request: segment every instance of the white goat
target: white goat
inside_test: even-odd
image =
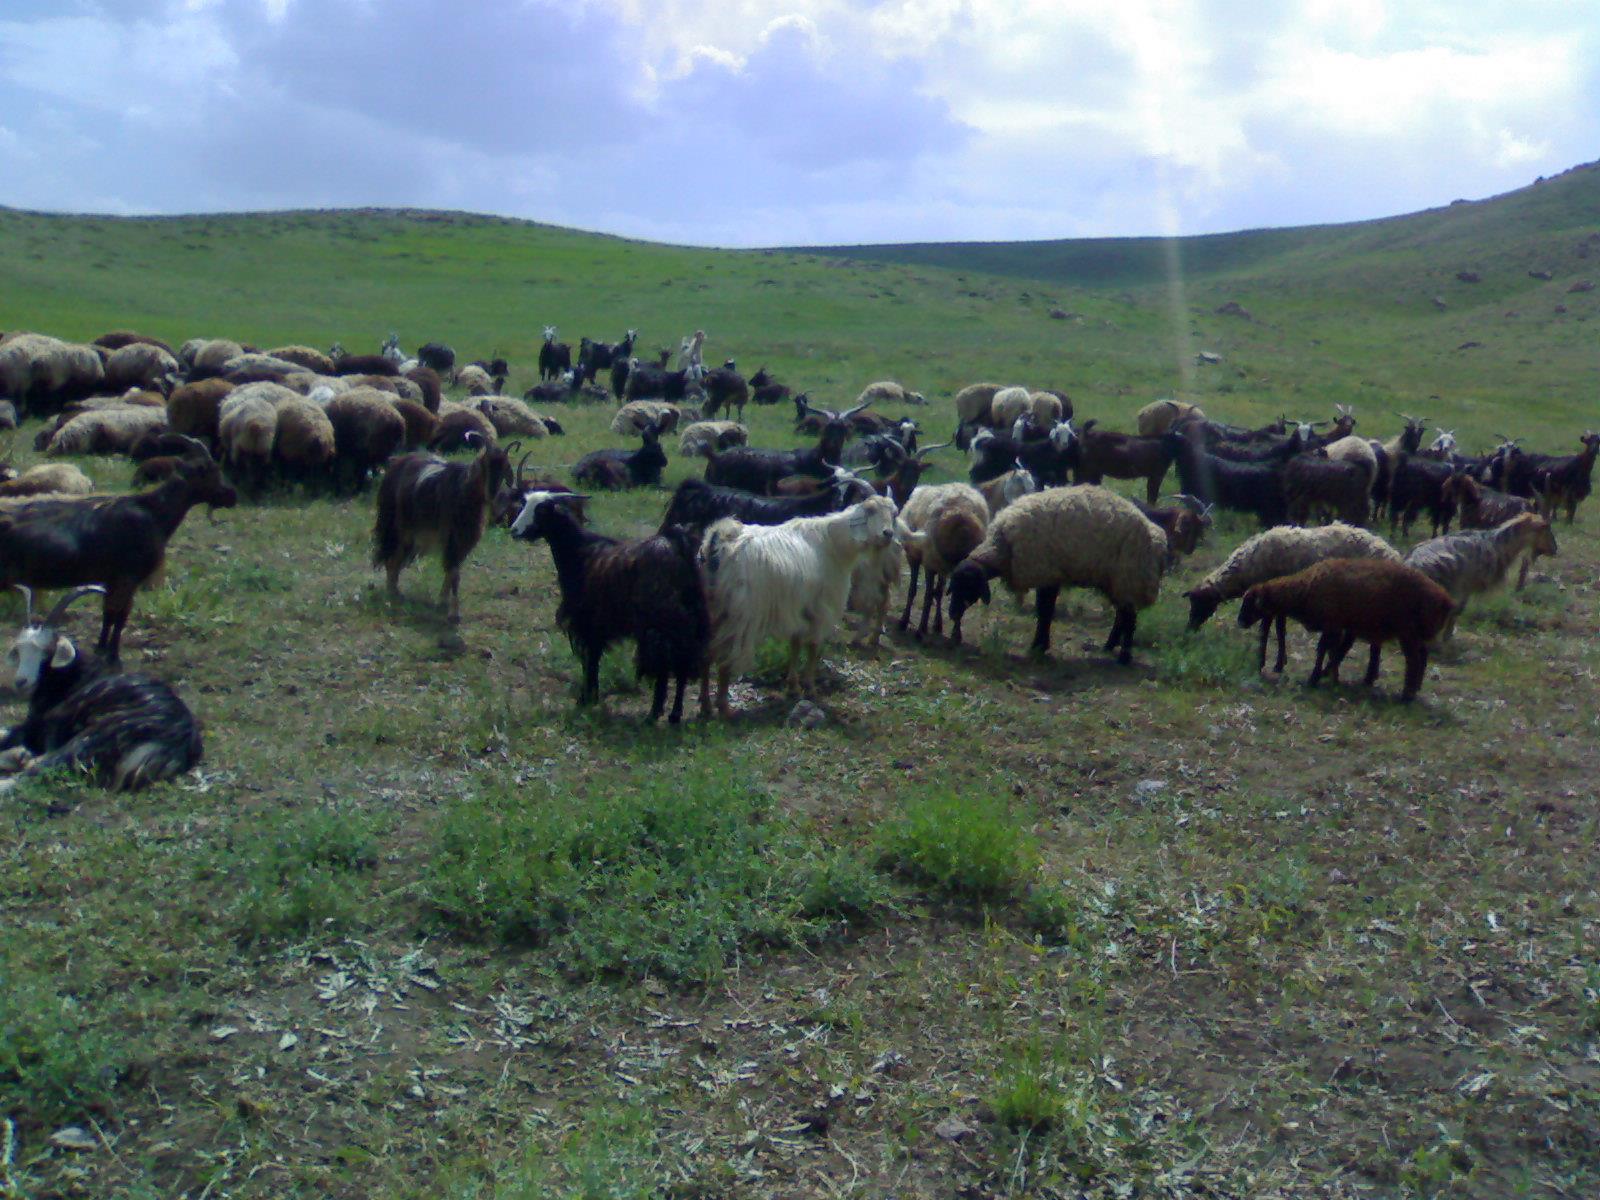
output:
[[[887,497],[874,497],[830,516],[795,519],[774,527],[748,525],[727,517],[709,527],[701,546],[712,616],[713,638],[701,692],[701,713],[709,715],[710,663],[718,669],[718,714],[729,719],[728,687],[731,675],[748,672],[761,645],[770,638],[786,638],[790,641],[789,688],[812,689],[823,642],[840,622],[848,599],[854,566],[869,549],[887,547],[896,537],[895,505]]]

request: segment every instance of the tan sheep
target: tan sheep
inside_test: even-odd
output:
[[[295,344],[271,349],[265,352],[273,358],[297,364],[305,371],[316,375],[331,376],[335,373],[332,359],[323,352],[307,346]]]
[[[70,495],[86,495],[93,492],[94,484],[76,465],[63,463],[37,464],[14,478],[0,484],[0,497],[27,497],[47,494]]]
[[[326,477],[336,453],[336,442],[332,422],[319,404],[297,395],[283,397],[277,407],[275,436],[271,455],[281,475],[286,480],[308,483]]]
[[[165,409],[139,406],[122,406],[95,410],[74,416],[56,431],[44,449],[49,455],[93,455],[127,454],[138,440],[148,434],[161,432],[168,427]]]
[[[1140,436],[1152,437],[1163,434],[1179,421],[1194,418],[1205,420],[1205,415],[1198,405],[1168,398],[1155,401],[1141,408],[1136,415],[1136,429]]]
[[[654,428],[658,434],[667,434],[677,429],[682,414],[676,405],[663,401],[651,400],[632,400],[622,406],[615,415],[610,426],[611,433],[637,436],[642,434],[646,428]]]
[[[898,626],[903,632],[908,628],[920,570],[925,576],[926,591],[916,638],[927,636],[930,608],[934,615],[934,633],[943,634],[943,596],[949,574],[985,539],[991,515],[988,503],[979,490],[965,483],[919,486],[912,493],[900,516],[911,533],[905,548],[911,572],[904,610]]]
[[[163,348],[149,343],[133,343],[112,351],[105,364],[105,385],[115,391],[129,388],[152,389],[169,387],[180,371],[176,358]]]
[[[548,432],[543,419],[524,402],[514,397],[498,395],[480,398],[473,406],[489,420],[499,438],[511,438],[520,437],[543,438]]]
[[[235,385],[223,379],[215,378],[181,385],[175,389],[166,402],[170,428],[174,432],[197,438],[213,449],[217,444],[220,406],[224,398],[234,390]]]

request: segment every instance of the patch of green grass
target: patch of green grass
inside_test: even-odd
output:
[[[247,941],[263,941],[345,930],[359,924],[364,886],[358,875],[376,865],[379,843],[379,824],[372,816],[349,809],[326,807],[295,815],[239,846],[235,854],[242,865],[243,887],[233,912],[237,933]]]
[[[107,1103],[123,1062],[115,1042],[93,1027],[91,1016],[77,999],[58,990],[57,982],[7,955],[0,956],[0,1113],[20,1114],[37,1123],[65,1120]]]
[[[544,786],[515,791],[491,788],[454,806],[440,819],[427,879],[427,900],[447,925],[470,935],[548,946],[567,969],[586,977],[650,975],[689,982],[711,982],[742,949],[788,943],[819,929],[824,918],[865,915],[880,903],[881,892],[847,856],[818,857],[812,845],[777,813],[767,789],[743,772],[713,762],[642,771],[640,778],[610,777],[591,783],[579,797]]]
[[[904,798],[900,811],[880,829],[877,840],[881,862],[905,877],[945,895],[974,900],[1006,899],[1024,893],[1039,858],[1036,840],[1021,824],[1006,802],[991,793],[936,791]]]

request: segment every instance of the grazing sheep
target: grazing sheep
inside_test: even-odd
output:
[[[1307,683],[1314,687],[1325,672],[1337,682],[1339,664],[1356,639],[1370,643],[1371,651],[1365,685],[1376,683],[1382,644],[1397,640],[1407,661],[1402,701],[1413,700],[1420,688],[1428,660],[1428,646],[1454,617],[1455,607],[1449,594],[1421,572],[1410,566],[1384,559],[1335,558],[1319,562],[1295,574],[1255,584],[1244,595],[1238,619],[1241,626],[1261,625],[1260,664],[1264,669],[1268,631],[1277,622],[1280,642],[1277,671],[1283,670],[1282,626],[1289,617],[1320,634],[1315,665]]]
[[[91,344],[112,352],[134,344],[148,344],[156,347],[171,355],[173,351],[171,345],[157,338],[132,331],[121,330],[107,332],[94,339]]]
[[[104,366],[105,386],[113,390],[123,390],[131,387],[143,389],[171,388],[180,370],[177,360],[169,351],[148,343],[133,343],[111,352]]]
[[[245,353],[244,347],[240,343],[227,339],[202,339],[186,343],[180,351],[179,359],[189,367],[189,380],[194,381],[218,376],[222,374],[227,363]]]
[[[93,492],[94,484],[76,465],[60,463],[34,465],[13,478],[0,483],[0,497],[26,497],[50,494],[65,495],[86,495]]]
[[[954,402],[958,418],[957,432],[954,440],[959,448],[965,450],[973,433],[979,428],[990,426],[993,399],[1006,385],[988,383],[970,384],[957,392]]]
[[[902,405],[921,406],[927,403],[924,395],[909,389],[896,381],[879,381],[867,385],[858,396],[856,402],[857,407],[873,404],[886,405]]]
[[[430,444],[437,435],[439,422],[435,414],[422,404],[412,401],[396,398],[393,402],[393,406],[403,419],[405,426],[403,449],[409,452],[423,448]]]
[[[655,430],[647,428],[641,432],[642,444],[638,450],[605,449],[594,451],[584,456],[573,466],[573,478],[582,486],[604,489],[628,487],[660,486],[662,472],[668,461]]]
[[[439,599],[449,624],[460,623],[459,588],[461,567],[481,538],[494,497],[512,478],[509,454],[515,451],[515,441],[503,448],[486,439],[473,438],[483,447],[471,463],[451,463],[430,454],[406,454],[390,462],[380,485],[373,536],[373,566],[386,569],[388,596],[399,598],[399,573],[421,553],[438,548],[445,576]]]
[[[53,456],[127,454],[142,436],[167,428],[166,409],[141,406],[118,406],[85,412],[72,417],[57,429],[44,447],[44,452]]]
[[[840,621],[846,607],[854,566],[871,546],[885,547],[896,537],[893,501],[875,496],[833,515],[798,519],[773,527],[748,525],[731,518],[717,521],[707,532],[701,547],[712,616],[712,640],[701,691],[701,711],[710,713],[709,665],[717,667],[717,709],[722,718],[732,718],[727,691],[732,676],[748,672],[760,647],[769,639],[786,639],[790,642],[789,687],[811,692],[823,643]]]
[[[998,430],[1010,429],[1020,417],[1033,415],[1032,393],[1026,387],[1010,386],[998,390],[992,399],[988,424],[992,428]]]
[[[1457,619],[1470,597],[1502,587],[1512,564],[1522,555],[1517,588],[1523,587],[1532,561],[1540,555],[1557,555],[1558,547],[1548,519],[1525,513],[1491,530],[1476,530],[1439,537],[1418,544],[1404,560],[1444,588],[1457,606],[1442,634],[1446,640],[1453,635]]]
[[[447,401],[441,408],[436,431],[429,445],[429,449],[437,453],[449,453],[466,447],[470,442],[469,434],[477,434],[490,443],[499,439],[493,424],[480,408]]]
[[[320,376],[333,376],[335,372],[332,357],[309,346],[295,344],[266,350],[266,354],[272,358],[296,364],[304,371]]]
[[[1402,556],[1380,537],[1361,528],[1338,523],[1316,528],[1277,527],[1263,532],[1246,540],[1184,597],[1190,602],[1189,630],[1196,630],[1210,618],[1221,604],[1238,597],[1256,583],[1300,571],[1317,562],[1331,558],[1372,558],[1400,562]]]
[[[268,381],[242,385],[223,400],[219,418],[219,441],[222,451],[222,461],[234,483],[249,493],[258,492],[266,483],[271,471],[273,450],[277,432],[277,411],[284,401],[301,399],[291,390]]]
[[[663,401],[649,400],[632,400],[622,406],[614,416],[610,426],[610,432],[625,435],[641,435],[647,427],[660,434],[668,434],[676,430],[681,418],[681,413],[677,406]]]
[[[267,355],[247,352],[227,361],[223,366],[219,374],[237,384],[263,381],[281,383],[291,376],[306,374],[305,369],[298,363],[277,359]]]
[[[10,335],[0,345],[0,397],[12,400],[20,409],[40,413],[52,412],[67,402],[92,394],[104,384],[104,364],[99,347],[71,344],[46,335],[19,333]]]
[[[1095,588],[1107,597],[1117,614],[1104,649],[1118,652],[1118,662],[1129,664],[1138,611],[1156,602],[1167,554],[1164,532],[1144,517],[1128,499],[1093,485],[1053,489],[1022,497],[993,520],[982,543],[951,573],[948,587],[953,642],[959,644],[963,614],[977,601],[990,602],[989,580],[999,577],[1019,596],[1036,588],[1037,625],[1032,650],[1047,654],[1056,601],[1062,586]]]
[[[458,372],[455,383],[463,387],[469,396],[483,396],[496,394],[497,390],[494,379],[485,369],[474,364],[469,364]]]
[[[213,448],[217,445],[221,402],[236,386],[223,379],[210,379],[198,382],[184,384],[174,389],[167,402],[169,425],[173,432],[193,437]]]
[[[282,478],[292,482],[311,483],[329,476],[336,454],[336,436],[330,419],[321,405],[308,399],[296,395],[283,398],[277,407],[272,459]]]
[[[991,516],[985,497],[978,490],[964,483],[916,487],[903,507],[901,517],[911,536],[905,539],[905,553],[910,566],[910,578],[899,629],[907,630],[918,585],[919,571],[926,575],[926,590],[916,637],[922,640],[928,633],[930,608],[934,617],[933,633],[943,634],[943,597],[949,575],[985,539]]]
[[[1204,420],[1205,415],[1198,405],[1164,397],[1141,408],[1136,415],[1135,427],[1139,436],[1150,437],[1163,435],[1179,422],[1197,419]]]
[[[636,675],[655,679],[650,721],[656,721],[664,710],[668,680],[675,676],[676,686],[668,723],[680,723],[687,681],[704,670],[711,631],[707,595],[696,561],[696,544],[681,528],[669,527],[654,536],[628,543],[585,531],[570,508],[583,498],[562,493],[534,492],[512,525],[512,536],[526,540],[544,539],[549,544],[562,597],[555,618],[584,664],[584,680],[579,704],[599,701],[599,666],[606,647],[618,641],[632,639],[636,645]]]
[[[679,446],[680,454],[686,457],[701,456],[734,447],[746,445],[748,441],[748,432],[745,426],[735,421],[723,420],[704,420],[687,425],[680,433]]]
[[[89,773],[110,790],[133,790],[180,775],[202,760],[201,725],[168,683],[148,675],[120,672],[99,656],[81,654],[72,640],[58,631],[66,610],[77,598],[106,591],[99,585],[77,587],[66,593],[41,621],[34,618],[32,590],[19,585],[28,603],[24,629],[13,639],[6,658],[14,689],[29,700],[26,718],[0,736],[0,754],[27,756],[19,774],[0,782],[0,791],[14,787],[23,778],[62,768]]]
[[[475,406],[491,423],[497,437],[520,437],[545,438],[549,433],[544,420],[522,401],[514,397],[498,396],[481,398]]]
[[[364,488],[371,472],[388,461],[403,445],[406,432],[405,421],[387,394],[375,389],[360,387],[320,400],[335,433],[335,483],[342,486],[347,480],[356,491]]]

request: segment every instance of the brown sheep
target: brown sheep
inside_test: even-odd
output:
[[[1277,672],[1284,668],[1284,622],[1290,617],[1321,635],[1309,684],[1314,687],[1326,672],[1338,683],[1338,668],[1355,640],[1367,641],[1372,648],[1364,684],[1371,687],[1378,677],[1381,648],[1386,641],[1398,641],[1407,663],[1402,701],[1411,701],[1419,691],[1427,664],[1429,643],[1438,638],[1457,608],[1448,593],[1416,568],[1384,559],[1327,559],[1297,573],[1257,584],[1245,592],[1238,621],[1244,627],[1261,624],[1259,665],[1264,669],[1268,634],[1275,621],[1278,638]]]
[[[358,387],[333,397],[326,402],[324,409],[334,427],[336,454],[336,472],[339,482],[349,479],[356,491],[364,487],[372,470],[386,463],[403,445],[406,432],[404,417],[396,410],[391,395],[371,388]]]
[[[392,404],[404,420],[406,429],[404,448],[408,451],[420,449],[428,445],[436,436],[439,422],[434,412],[418,402],[396,398]]]
[[[220,407],[223,400],[235,387],[231,382],[217,378],[179,385],[167,400],[168,425],[173,432],[196,438],[214,450],[218,444]]]

